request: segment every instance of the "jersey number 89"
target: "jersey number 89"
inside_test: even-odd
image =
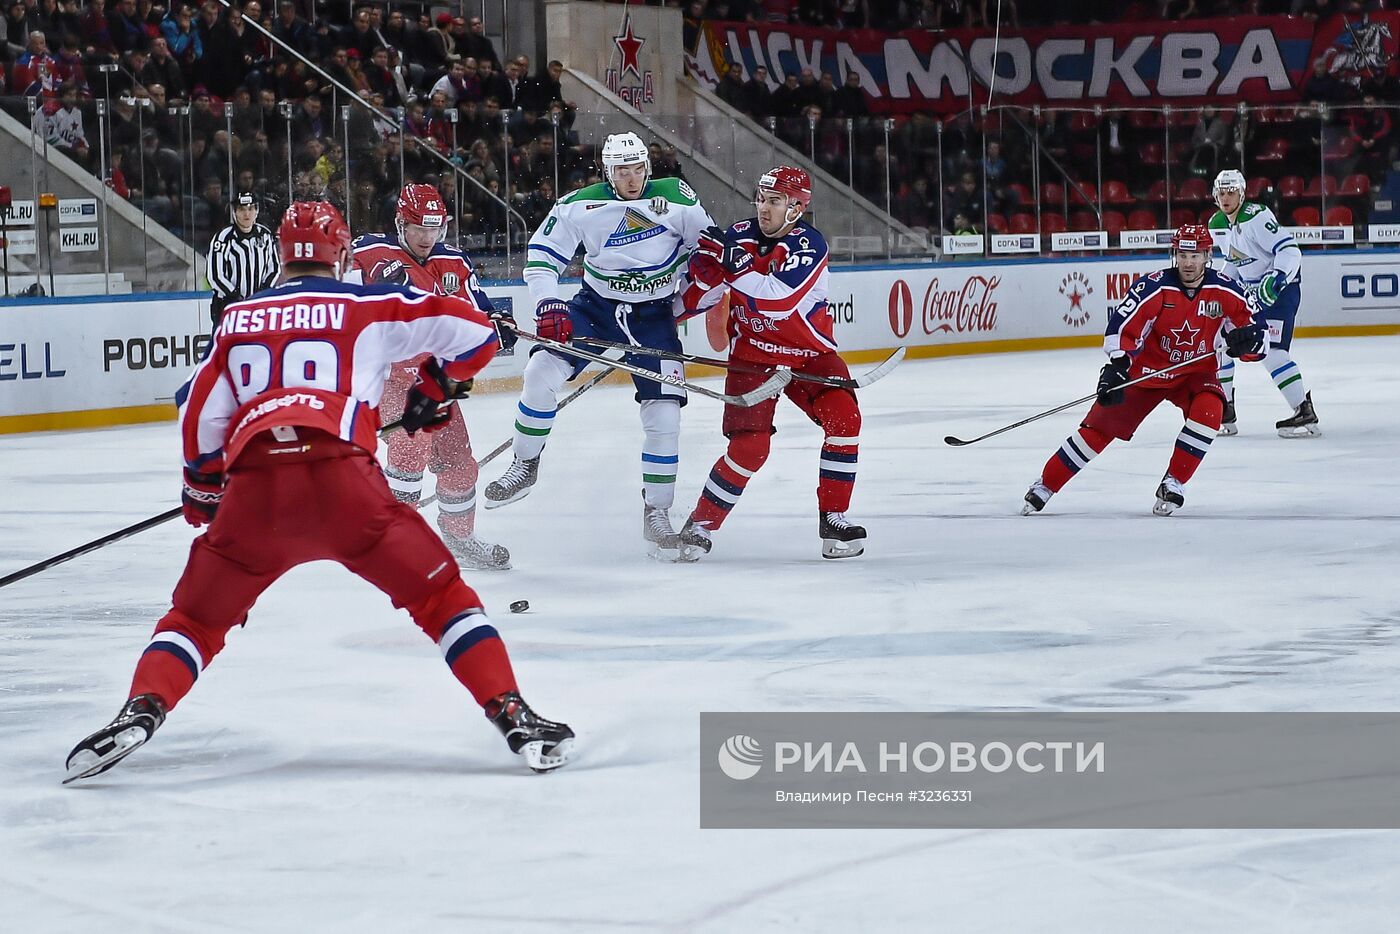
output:
[[[320,340],[294,340],[285,345],[280,352],[279,388],[313,388],[331,391],[339,391],[339,352],[333,343]],[[238,401],[242,404],[271,388],[274,365],[274,351],[265,344],[238,344],[228,351],[228,370]]]

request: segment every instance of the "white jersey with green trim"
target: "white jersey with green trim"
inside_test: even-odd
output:
[[[1301,251],[1291,234],[1282,229],[1273,212],[1262,204],[1245,201],[1236,213],[1233,224],[1223,212],[1217,211],[1210,220],[1209,227],[1215,245],[1225,256],[1224,274],[1250,288],[1255,288],[1264,277],[1275,271],[1283,275],[1287,285],[1299,281],[1301,265]]]
[[[584,282],[602,296],[618,301],[641,302],[669,298],[676,290],[677,280],[685,274],[690,253],[702,231],[714,223],[688,184],[677,178],[649,180],[639,199],[621,200],[609,184],[595,184],[561,197],[530,240],[524,276],[535,304],[559,297],[558,280],[581,246],[584,251]]]

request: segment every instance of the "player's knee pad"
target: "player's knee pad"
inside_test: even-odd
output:
[[[640,402],[640,415],[643,428],[649,439],[669,436],[678,438],[680,428],[681,408],[677,400],[661,400],[649,399]]]
[[[812,406],[812,415],[822,427],[828,438],[858,438],[861,430],[861,415],[856,398],[850,390],[833,388],[823,392],[814,399]],[[857,442],[844,440],[831,442],[838,444],[853,444]]]
[[[454,618],[468,610],[482,608],[482,602],[475,590],[465,583],[454,569],[450,568],[451,576],[444,584],[426,596],[405,607],[417,625],[435,642],[441,639],[445,626]]]
[[[735,433],[730,436],[727,457],[739,467],[751,473],[758,471],[766,461],[771,451],[771,431],[744,431]]]
[[[573,367],[556,354],[548,352],[539,352],[531,355],[524,370],[522,398],[529,404],[532,398],[541,403],[531,407],[553,409],[558,394],[574,373]]]
[[[427,463],[432,441],[431,435],[427,432],[417,432],[411,435],[404,431],[393,431],[386,438],[388,461],[390,465],[405,473],[416,473],[421,475]]]
[[[1094,453],[1100,453],[1113,441],[1112,436],[1096,428],[1081,425],[1078,434]]]
[[[1214,392],[1208,391],[1199,393],[1192,397],[1187,413],[1187,419],[1218,431],[1222,424],[1224,408],[1224,400]]]
[[[182,635],[194,643],[200,654],[200,660],[205,667],[224,648],[227,632],[235,625],[246,622],[246,614],[226,626],[215,626],[204,624],[178,609],[172,607],[158,623],[154,633],[174,632]]]

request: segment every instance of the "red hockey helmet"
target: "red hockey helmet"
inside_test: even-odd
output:
[[[771,191],[787,196],[790,200],[788,223],[794,223],[800,215],[808,209],[812,195],[812,187],[810,175],[803,169],[785,165],[781,165],[771,169],[760,177],[757,188],[757,195],[761,196],[764,191]],[[797,213],[792,213],[795,206]]]
[[[340,212],[330,202],[320,201],[316,202],[298,201],[289,207],[278,229],[279,251],[283,265],[291,263],[313,263],[331,266],[338,276],[348,267],[350,252],[350,231]]]
[[[1195,223],[1189,223],[1178,228],[1173,235],[1171,241],[1172,251],[1199,252],[1210,253],[1213,247],[1213,240],[1208,227],[1204,225]]]
[[[445,233],[452,218],[448,213],[442,196],[434,186],[429,184],[416,183],[405,185],[402,189],[399,197],[395,221],[401,241],[404,233],[403,229],[405,225],[415,225],[437,232],[439,241]]]

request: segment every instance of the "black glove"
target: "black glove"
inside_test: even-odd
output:
[[[1128,376],[1131,365],[1131,358],[1124,354],[1113,358],[1102,368],[1097,387],[1097,402],[1103,406],[1111,406],[1123,403],[1124,391],[1121,387],[1130,380]]]
[[[444,405],[450,399],[465,399],[473,385],[473,380],[457,382],[448,377],[436,360],[430,358],[419,367],[417,380],[409,391],[402,419],[403,428],[411,435],[420,430],[431,432],[444,426],[450,417],[450,412]]]
[[[1233,358],[1262,353],[1265,346],[1267,331],[1264,324],[1256,322],[1248,326],[1235,328],[1225,333],[1225,339],[1227,347],[1227,355]]]
[[[487,315],[495,327],[500,344],[500,354],[512,355],[514,347],[518,340],[518,336],[514,328],[515,323],[511,312],[503,309],[494,309]]]

